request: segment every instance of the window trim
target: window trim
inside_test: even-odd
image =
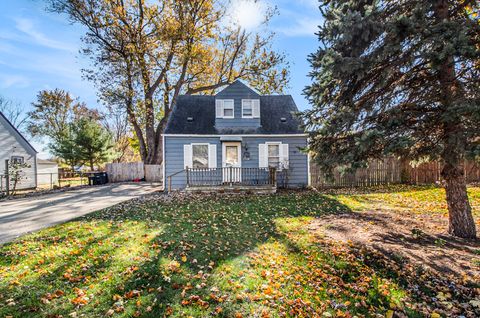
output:
[[[234,119],[235,117],[235,109],[234,100],[232,99],[223,99],[222,102],[222,118],[225,119]],[[225,105],[225,101],[231,102],[232,104],[231,108],[232,110],[232,116],[226,116],[225,113],[225,109],[226,109]],[[228,109],[230,109],[229,107]]]
[[[267,160],[267,167],[270,167],[269,162],[269,157],[270,159],[269,152],[269,147],[270,145],[274,145],[278,146],[278,159],[279,165],[278,167],[274,167],[280,170],[281,168],[280,166],[282,157],[281,154],[281,149],[282,142],[267,142],[265,143],[267,148],[266,150]]]
[[[13,164],[24,164],[25,162],[25,157],[23,156],[16,155],[12,155],[10,158],[10,162]],[[17,162],[16,163],[17,159],[21,159],[21,162]]]
[[[209,167],[210,153],[209,155],[210,148],[210,144],[208,143],[192,143],[190,144],[191,148],[191,161],[192,169],[208,169]],[[194,163],[194,157],[193,146],[207,146],[207,167],[205,168],[195,168],[193,167]]]
[[[254,107],[253,103],[254,99],[242,99],[242,118],[247,118],[249,119],[254,118]],[[251,115],[244,115],[245,102],[249,102],[250,103]]]

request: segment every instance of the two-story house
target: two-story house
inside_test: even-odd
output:
[[[236,81],[214,96],[194,95],[181,95],[174,106],[164,134],[164,183],[167,189],[200,189],[205,187],[232,188],[276,188],[277,184],[289,187],[305,187],[308,183],[308,155],[302,150],[307,144],[307,136],[300,126],[300,121],[295,115],[298,110],[291,95],[261,95],[240,81]]]

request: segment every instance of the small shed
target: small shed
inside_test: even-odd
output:
[[[49,160],[41,159],[37,159],[37,186],[41,187],[46,185],[50,186],[58,184],[58,178],[59,174],[58,165],[56,162]]]

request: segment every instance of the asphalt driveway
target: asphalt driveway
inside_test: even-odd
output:
[[[119,183],[102,186],[81,188],[81,189],[18,199],[8,200],[0,202],[0,244],[10,241],[24,234],[67,221],[80,216],[153,192],[161,190],[160,185],[148,183]]]

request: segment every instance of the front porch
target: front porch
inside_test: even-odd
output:
[[[277,170],[274,168],[253,168],[231,167],[223,167],[221,168],[188,168],[184,170],[186,179],[186,186],[185,191],[190,192],[244,192],[267,193],[275,193],[277,188]],[[171,179],[169,176],[167,190],[171,191]]]

